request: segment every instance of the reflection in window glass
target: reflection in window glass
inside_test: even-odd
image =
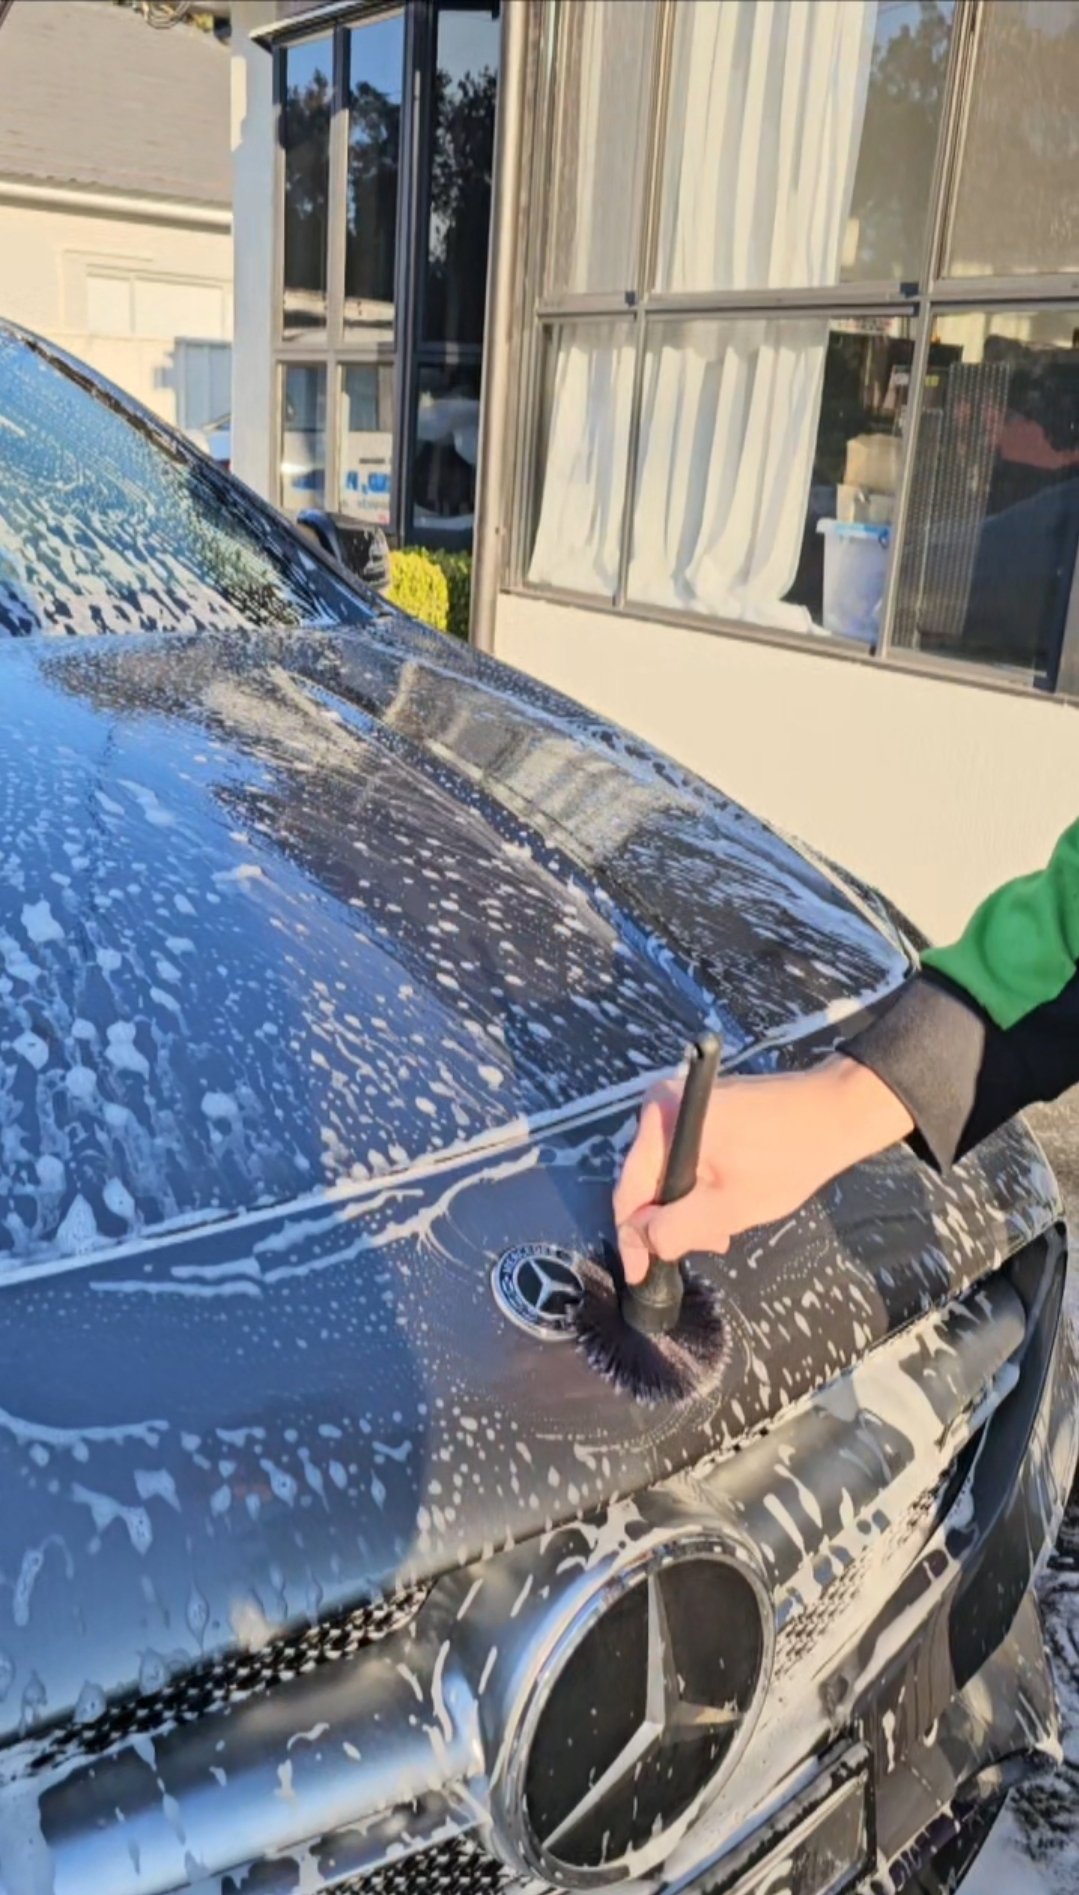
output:
[[[398,177],[404,47],[404,19],[398,15],[359,25],[349,33],[349,125],[344,318],[346,325],[376,325],[392,335],[396,260]]]
[[[839,278],[844,282],[918,281],[922,275],[928,210],[955,11],[955,0],[887,0],[877,8],[865,114],[850,207],[844,234]]]
[[[424,333],[429,341],[479,344],[483,337],[495,111],[500,37],[498,5],[479,8],[441,6],[438,13],[429,168],[429,218]]]
[[[393,424],[393,367],[389,364],[349,364],[342,371],[339,456],[341,512],[371,525],[389,525],[392,487]]]
[[[878,636],[901,463],[901,426],[908,395],[913,344],[905,318],[830,319],[823,317],[786,320],[756,318],[657,323],[651,329],[646,361],[628,594],[632,601],[790,631],[832,634],[873,646]]]
[[[309,333],[326,325],[327,220],[330,126],[332,110],[332,40],[327,37],[288,47],[284,52],[281,137],[284,154],[284,330],[286,337]]]
[[[1010,0],[986,7],[981,22],[966,138],[962,156],[948,259],[949,273],[957,276],[1079,270],[1079,195],[1076,190],[1079,144],[1079,0]]]
[[[419,535],[471,544],[474,511],[480,392],[479,363],[457,367],[421,367],[419,375],[413,478],[414,528]]]
[[[633,327],[629,322],[567,323],[550,331],[546,340],[545,379],[538,516],[528,575],[529,582],[612,598],[617,586],[625,472],[634,369]]]
[[[648,87],[655,8],[616,0],[590,0],[588,5],[560,8],[558,121],[548,273],[551,292],[621,291],[634,287],[636,275],[636,250],[646,153]]]
[[[672,291],[828,286],[841,281],[894,280],[919,276],[954,0],[817,0],[809,7],[763,6],[755,0],[697,0],[676,10],[657,267],[658,287]]]
[[[915,451],[893,639],[899,645],[954,659],[974,659],[1020,669],[1027,675],[1053,680],[1059,658],[1079,535],[1079,311],[982,312],[944,315],[937,320]]]
[[[287,365],[282,374],[280,485],[282,507],[291,511],[323,505],[325,496],[325,436],[326,370],[320,365]]]

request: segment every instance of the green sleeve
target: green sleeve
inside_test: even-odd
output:
[[[927,969],[939,973],[970,995],[1000,1029],[1011,1029],[1044,1004],[1057,1000],[1075,977],[1079,960],[1079,824],[1077,820],[1063,833],[1045,870],[1006,884],[980,906],[955,945],[925,952],[922,962]]]

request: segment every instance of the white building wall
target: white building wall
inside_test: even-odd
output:
[[[958,932],[979,899],[1002,880],[1041,865],[1064,826],[1079,817],[1079,706],[906,672],[619,616],[503,593],[498,600],[495,653],[639,733],[767,819],[801,837],[889,894],[930,936],[942,940]]]
[[[181,340],[228,345],[232,330],[232,241],[227,214],[192,212],[192,223],[168,216],[159,220],[124,207],[128,201],[118,198],[98,210],[51,199],[47,190],[0,183],[0,314],[47,337],[93,365],[168,421],[183,421]]]
[[[276,500],[275,458],[271,432],[273,408],[272,336],[275,317],[274,246],[276,153],[272,82],[273,62],[268,50],[253,43],[249,33],[271,22],[278,12],[273,0],[244,0],[243,6],[233,6],[231,46],[231,124],[235,250],[235,346],[233,360],[232,467],[237,474],[266,498]]]

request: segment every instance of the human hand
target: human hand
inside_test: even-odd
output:
[[[673,1263],[692,1251],[725,1252],[733,1235],[789,1216],[820,1188],[846,1168],[907,1136],[913,1123],[904,1105],[874,1073],[850,1059],[835,1057],[805,1073],[724,1079],[714,1089],[706,1114],[696,1188],[684,1198],[665,1207],[656,1204],[684,1082],[666,1081],[650,1093],[614,1194],[614,1212],[625,1275],[630,1283],[642,1280],[651,1254]]]

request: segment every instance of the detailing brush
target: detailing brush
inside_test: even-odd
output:
[[[593,1260],[578,1265],[585,1289],[575,1317],[578,1340],[593,1368],[641,1401],[684,1400],[713,1378],[723,1364],[727,1337],[714,1295],[707,1284],[687,1270],[683,1261],[675,1266],[652,1255],[643,1281],[629,1285],[615,1254],[608,1269]],[[705,1115],[718,1070],[721,1051],[719,1037],[708,1032],[691,1047],[689,1067],[657,1202],[668,1205],[690,1194],[696,1182]]]

